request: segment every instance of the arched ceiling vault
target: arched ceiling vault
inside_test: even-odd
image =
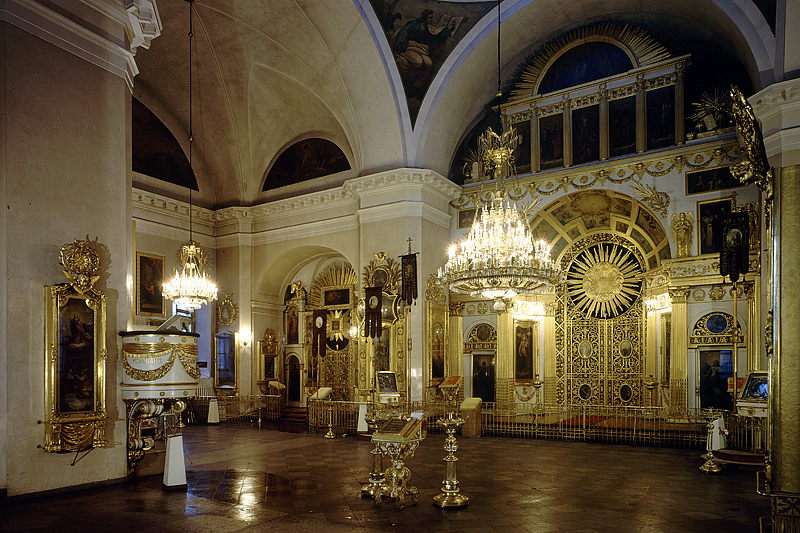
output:
[[[453,153],[475,119],[484,113],[497,88],[497,9],[492,9],[461,38],[439,69],[426,94],[413,129],[396,64],[369,0],[195,0],[195,39],[193,63],[193,125],[196,152],[193,161],[208,177],[201,180],[198,203],[211,207],[256,205],[281,195],[277,191],[260,192],[263,177],[282,149],[313,131],[335,141],[349,158],[352,169],[340,179],[401,167],[429,168],[446,176]],[[501,75],[507,79],[518,65],[539,46],[564,31],[599,20],[615,20],[641,25],[657,39],[709,43],[731,52],[747,68],[756,90],[772,82],[775,43],[766,21],[751,0],[588,0],[569,2],[554,0],[503,0],[501,7]],[[148,49],[138,49],[136,60],[140,72],[134,82],[146,87],[150,102],[159,102],[153,111],[181,141],[188,127],[188,3],[175,0],[157,2],[164,30]]]

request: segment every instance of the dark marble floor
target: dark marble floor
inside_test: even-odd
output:
[[[445,511],[432,505],[432,498],[439,493],[444,475],[444,434],[432,432],[406,464],[412,471],[411,483],[421,491],[417,506],[407,499],[404,511],[390,498],[377,508],[373,500],[361,498],[361,486],[367,481],[372,459],[370,442],[351,437],[324,439],[322,434],[291,433],[267,426],[187,426],[183,431],[188,490],[183,492],[162,491],[162,476],[151,476],[125,483],[72,493],[23,499],[11,498],[0,504],[0,531],[116,532],[218,532],[335,533],[354,530],[409,532],[445,531],[471,533],[518,532],[652,532],[671,533],[722,532],[758,532],[759,517],[769,515],[769,499],[756,495],[755,473],[730,469],[714,475],[704,474],[697,469],[703,463],[698,451],[485,437],[458,439],[458,477],[462,492],[471,498],[466,508]]]

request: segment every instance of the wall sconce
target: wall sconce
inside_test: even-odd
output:
[[[240,330],[239,333],[239,338],[242,345],[246,347],[247,346],[251,339],[251,333],[248,328],[247,330]]]
[[[655,296],[651,296],[644,299],[644,306],[647,312],[648,316],[654,316],[656,308],[658,308],[658,301]]]

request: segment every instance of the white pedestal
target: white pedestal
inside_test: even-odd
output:
[[[209,400],[209,407],[207,423],[210,424],[216,424],[220,422],[219,413],[219,408],[218,401],[215,397]]]
[[[359,407],[357,418],[357,433],[367,433],[369,430],[365,417],[367,412],[367,405],[363,402]]]
[[[724,420],[721,417],[716,419],[713,423],[714,427],[712,431],[712,452],[720,449],[726,448],[726,437],[722,434],[721,429],[725,428]]]
[[[166,453],[163,480],[163,488],[171,490],[187,488],[186,478],[184,456],[184,452],[182,440],[182,435],[166,436]]]

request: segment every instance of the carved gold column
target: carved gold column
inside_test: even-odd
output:
[[[540,172],[540,161],[541,163],[540,151],[539,112],[538,107],[534,104],[531,110],[531,155],[532,153],[531,162],[531,169],[532,173]]]
[[[652,311],[645,310],[646,316],[646,349],[644,354],[643,371],[643,380],[647,381],[649,375],[657,376],[657,357],[659,345],[658,332],[658,323],[661,316]]]
[[[760,305],[759,304],[761,295],[760,286],[760,281],[758,278],[756,282],[746,282],[744,285],[744,291],[747,298],[747,358],[746,373],[761,370],[760,359],[760,351],[762,344],[762,335]]]
[[[513,322],[511,313],[507,310],[497,314],[497,349],[495,361],[495,395],[498,408],[513,408],[514,398],[514,345]]]
[[[463,335],[463,315],[464,303],[451,303],[449,306],[449,321],[448,328],[449,344],[449,351],[447,355],[447,375],[464,375],[463,360],[463,350],[464,346]]]
[[[685,144],[684,102],[684,82],[685,66],[682,62],[676,65],[675,96],[675,145],[681,145]]]
[[[568,94],[563,94],[563,112],[562,116],[563,122],[563,163],[564,167],[570,167],[573,163],[572,130],[572,121],[571,102]]]
[[[643,75],[637,75],[636,86],[636,152],[641,153],[645,152],[647,148],[647,117],[646,100],[645,81]]]
[[[545,304],[545,316],[542,321],[544,328],[544,352],[541,381],[545,382],[542,401],[546,403],[555,403],[556,399],[555,395],[556,389],[556,356],[555,311],[556,304]]]
[[[770,397],[771,441],[769,460],[772,467],[770,483],[774,525],[773,532],[800,532],[800,356],[800,323],[796,315],[800,305],[800,166],[775,169],[773,232],[772,268],[774,317],[773,324],[773,353],[770,363],[771,389]]]
[[[608,159],[610,151],[609,150],[609,111],[608,92],[606,84],[601,84],[599,91],[599,129],[600,133],[599,144],[599,155],[601,161]]]
[[[688,331],[687,308],[687,301],[690,291],[690,287],[677,287],[669,290],[672,303],[672,324],[669,391],[670,397],[670,408],[673,417],[682,417],[686,415],[688,406],[688,365],[687,342]]]

